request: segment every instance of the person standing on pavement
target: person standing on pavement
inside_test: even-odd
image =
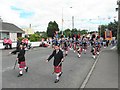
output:
[[[47,62],[49,62],[53,56],[54,58],[54,64],[53,62],[54,68],[54,73],[56,74],[56,78],[55,82],[56,84],[59,80],[59,78],[62,74],[62,68],[63,56],[63,52],[64,51],[60,50],[60,44],[55,44],[55,51],[54,49],[51,55],[50,55],[46,61]]]
[[[5,38],[4,37],[3,44],[5,46],[5,50],[7,47],[7,39]]]
[[[9,37],[8,42],[9,48],[12,49],[12,41]]]
[[[17,42],[16,49],[19,49],[21,42],[17,37]]]
[[[6,48],[4,49],[8,49],[9,43],[9,38],[7,38],[6,41]]]

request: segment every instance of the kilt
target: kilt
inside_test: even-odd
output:
[[[80,48],[80,52],[82,52],[83,48]]]
[[[67,51],[68,51],[68,47],[64,47],[64,50]]]
[[[27,66],[26,65],[25,61],[22,61],[21,63],[20,61],[19,68],[23,68]]]
[[[83,49],[87,49],[87,44],[83,44]]]
[[[73,45],[74,50],[76,50],[76,44]]]
[[[60,73],[62,71],[62,67],[60,66],[54,66],[54,72],[56,73]]]

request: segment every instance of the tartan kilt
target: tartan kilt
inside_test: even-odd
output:
[[[76,50],[76,44],[73,45],[74,50]]]
[[[62,67],[60,66],[54,66],[54,72],[56,73],[60,73],[62,71]]]
[[[64,50],[67,51],[68,51],[68,47],[64,47]]]
[[[27,66],[26,65],[25,61],[22,61],[21,63],[20,61],[19,68],[23,68]]]
[[[83,47],[83,49],[87,49],[87,44],[84,44]]]

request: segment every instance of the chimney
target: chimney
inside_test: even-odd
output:
[[[31,28],[31,24],[30,23],[29,28]]]

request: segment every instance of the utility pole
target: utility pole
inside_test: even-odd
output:
[[[101,37],[101,25],[99,26],[100,32],[100,39]]]
[[[2,20],[0,15],[0,32],[2,29]],[[0,33],[0,39],[2,39],[2,33]]]
[[[118,52],[120,53],[120,0],[117,1],[118,9],[117,7],[118,13],[118,27],[117,34],[118,46],[117,44],[118,48]]]
[[[74,29],[74,16],[72,15],[72,29]],[[69,7],[72,9],[73,9],[73,7]],[[72,14],[74,13],[70,13]]]
[[[72,16],[72,29],[74,29],[74,16]]]
[[[62,36],[63,34],[63,24],[64,20],[63,19],[63,7],[62,10]]]
[[[0,30],[2,30],[2,20],[0,16]]]

